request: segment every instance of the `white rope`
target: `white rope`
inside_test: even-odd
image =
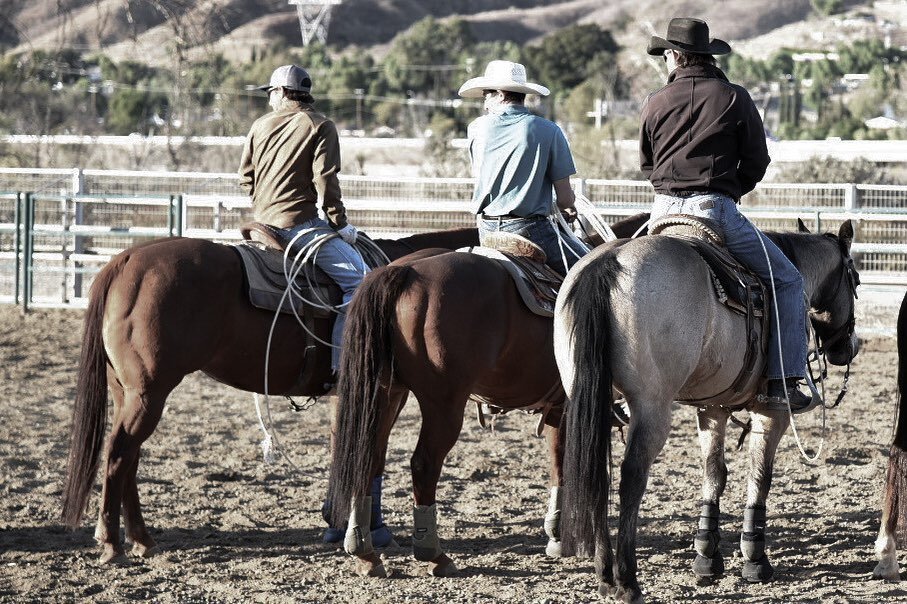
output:
[[[810,457],[805,450],[794,420],[794,416],[791,409],[786,380],[784,367],[783,350],[781,344],[781,326],[772,267],[770,257],[765,244],[764,235],[748,218],[744,217],[748,223],[757,235],[768,265],[771,289],[772,289],[772,305],[775,322],[775,330],[778,335],[777,345],[785,400],[792,430],[797,446],[804,459],[811,463],[817,461],[823,449],[825,441],[826,418],[823,386],[822,406],[823,410],[822,417],[822,427],[819,446],[814,457]],[[808,372],[804,366],[807,381],[811,382]],[[815,388],[814,384],[811,391]],[[807,317],[807,326],[809,322]]]
[[[290,308],[300,326],[316,340],[321,343],[334,348],[333,344],[323,340],[310,331],[296,310],[296,303],[291,302],[294,298],[302,303],[339,314],[345,303],[335,306],[321,298],[311,279],[312,270],[305,273],[307,284],[318,300],[308,300],[295,285],[295,281],[299,274],[307,265],[316,266],[318,250],[329,240],[340,236],[334,231],[326,226],[303,230],[296,234],[286,247],[284,254],[284,274],[287,281],[287,287],[280,300],[269,330],[265,353],[264,382],[264,391],[261,402],[258,393],[253,393],[257,416],[264,436],[261,442],[265,464],[272,464],[275,460],[275,450],[300,474],[314,480],[328,480],[323,476],[314,476],[301,470],[289,457],[280,445],[277,431],[272,421],[269,400],[269,371],[271,346],[276,324],[286,301],[291,296]],[[360,247],[389,264],[389,259],[375,243],[366,237],[358,237],[354,249],[361,255]],[[292,248],[299,239],[309,234],[320,231],[322,233],[298,249],[292,262],[288,262]],[[264,421],[261,410],[262,402],[265,409],[266,422]]]
[[[575,206],[578,214],[585,218],[600,237],[606,242],[618,239],[610,226],[602,219],[595,205],[584,195],[578,193],[575,197]]]

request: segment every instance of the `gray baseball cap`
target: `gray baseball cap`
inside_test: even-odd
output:
[[[283,65],[274,70],[267,85],[258,86],[257,89],[262,90],[268,90],[278,87],[283,87],[290,90],[306,92],[311,92],[312,81],[307,71],[302,68],[295,65]]]

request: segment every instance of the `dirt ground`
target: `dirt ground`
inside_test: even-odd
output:
[[[124,566],[100,567],[92,537],[97,496],[80,530],[67,531],[58,520],[81,329],[82,311],[44,310],[22,317],[14,306],[0,308],[0,602],[120,602],[134,600],[173,602],[597,602],[590,559],[547,560],[542,522],[546,504],[547,459],[544,442],[532,436],[535,418],[515,413],[497,422],[494,434],[469,419],[445,467],[439,491],[439,524],[444,545],[461,569],[459,578],[431,579],[409,554],[410,496],[409,462],[420,419],[411,400],[391,440],[384,501],[388,522],[401,546],[385,553],[390,579],[365,579],[353,576],[351,557],[321,543],[322,523],[319,510],[326,489],[328,401],[298,414],[277,398],[271,403],[281,443],[299,471],[284,461],[266,466],[259,443],[262,438],[251,396],[216,383],[201,375],[189,376],[173,394],[159,428],[145,446],[138,477],[146,519],[162,549],[158,556]],[[768,543],[777,578],[767,585],[749,585],[739,577],[741,562],[737,549],[744,496],[744,454],[729,450],[730,481],[722,509],[723,548],[729,573],[714,586],[698,587],[690,569],[698,508],[700,473],[693,411],[684,407],[675,411],[674,432],[654,468],[642,509],[639,542],[640,578],[649,602],[907,602],[907,586],[870,580],[880,498],[894,411],[896,358],[893,337],[868,340],[853,367],[851,390],[841,407],[827,414],[826,436],[819,462],[805,463],[790,432],[781,443],[769,505]],[[821,413],[798,419],[801,437],[811,449],[821,444]],[[842,372],[834,371],[833,395]],[[617,460],[623,448],[615,436]],[[730,448],[740,433],[732,429]]]

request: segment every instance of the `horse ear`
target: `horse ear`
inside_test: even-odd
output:
[[[840,242],[844,250],[849,254],[854,235],[854,231],[852,222],[849,218],[840,226],[838,236]]]
[[[798,217],[797,220],[797,231],[800,233],[810,233],[810,231],[803,221]]]

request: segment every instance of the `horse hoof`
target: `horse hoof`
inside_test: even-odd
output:
[[[136,542],[131,549],[132,553],[143,558],[148,558],[152,557],[158,553],[159,549],[156,543],[144,544]]]
[[[874,569],[872,575],[872,580],[900,581],[900,574],[896,563],[894,564],[879,562]]]
[[[719,555],[712,558],[708,558],[699,554],[697,554],[693,564],[693,571],[697,578],[700,585],[709,585],[713,581],[720,578],[724,573],[725,569],[723,557]]]
[[[555,558],[559,558],[563,557],[562,549],[562,545],[560,541],[552,539],[549,539],[546,548],[545,552],[548,557]]]
[[[745,560],[742,570],[742,577],[747,581],[751,583],[764,583],[770,581],[773,576],[773,568],[765,555],[761,559],[754,561]]]
[[[127,565],[131,563],[122,549],[106,548],[100,558],[100,563],[106,565]]]
[[[624,604],[644,604],[644,598],[641,591],[637,588],[618,587],[611,592],[611,595],[615,600]],[[598,591],[601,593],[601,583]]]
[[[360,559],[355,572],[360,576],[385,578],[389,576],[384,565],[380,558],[374,554],[366,559]]]
[[[453,562],[447,555],[442,553],[442,554],[430,562],[428,568],[428,574],[435,577],[450,577],[454,576],[458,573],[458,569]]]

